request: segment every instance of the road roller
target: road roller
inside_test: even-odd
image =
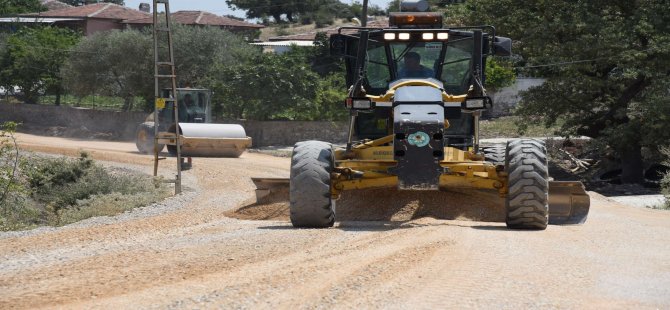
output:
[[[251,138],[247,136],[243,126],[236,124],[217,124],[211,123],[211,91],[207,89],[185,88],[176,88],[178,105],[179,129],[174,122],[174,116],[173,101],[166,100],[163,108],[158,109],[159,139],[158,151],[162,151],[167,145],[167,150],[171,155],[176,156],[176,143],[174,134],[179,132],[181,144],[181,155],[188,157],[239,157],[251,144]],[[151,113],[143,123],[139,125],[136,134],[136,146],[140,153],[153,154],[154,142],[155,113]],[[170,90],[165,88],[162,93],[162,98],[169,98]]]

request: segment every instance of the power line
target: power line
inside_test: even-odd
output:
[[[610,59],[615,58],[620,58],[623,53],[619,54],[606,57],[602,57],[591,59],[585,60],[581,60],[569,61],[553,63],[537,65],[529,66],[525,66],[513,67],[513,69],[524,69],[537,68],[546,67],[561,66],[582,63],[595,62],[597,61]],[[647,49],[639,51],[641,52],[647,52],[653,49],[654,48],[649,48]]]

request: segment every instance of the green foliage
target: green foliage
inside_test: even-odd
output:
[[[23,192],[18,180],[17,175],[20,159],[15,138],[13,134],[16,130],[17,124],[13,122],[5,122],[0,127],[0,211],[6,216],[11,213],[11,206],[21,203],[25,198],[25,192]]]
[[[500,34],[516,38],[515,49],[524,59],[527,65],[537,65],[568,62],[569,64],[541,67],[525,74],[541,75],[549,78],[546,83],[525,93],[517,114],[529,119],[539,115],[538,120],[550,125],[560,118],[566,119],[561,131],[567,135],[576,134],[601,139],[621,155],[624,182],[642,182],[641,147],[654,147],[670,140],[670,100],[667,94],[670,83],[670,9],[666,2],[650,0],[630,2],[626,1],[542,1],[482,0],[466,2],[470,24],[494,24]],[[578,60],[588,60],[575,63],[569,63]]]
[[[254,47],[249,45],[240,37],[228,31],[213,27],[195,27],[179,25],[174,25],[174,43],[176,66],[180,85],[184,85],[188,83],[202,87],[210,87],[205,83],[212,77],[216,77],[221,74],[215,70],[216,65],[226,66],[247,61],[255,55],[259,54],[258,50]]]
[[[531,137],[552,137],[560,134],[561,121],[549,127],[534,123],[528,124],[527,120],[516,116],[505,116],[487,120],[482,120],[480,124],[480,138],[484,139],[493,138],[510,138]]]
[[[60,93],[62,77],[60,73],[60,68],[69,54],[69,50],[78,42],[80,36],[69,29],[52,27],[37,27],[33,28],[22,28],[7,38],[5,51],[0,57],[0,85],[15,85],[20,87],[24,95],[22,99],[28,103],[36,103],[40,93],[47,92]]]
[[[151,35],[148,31],[127,30],[100,32],[84,39],[76,48],[64,67],[66,88],[75,95],[82,97],[94,94],[125,98],[124,110],[133,110],[135,97],[145,98],[145,110],[151,110],[154,93],[153,70],[153,48]],[[210,87],[209,82],[219,78],[220,73],[214,70],[219,66],[225,66],[242,61],[258,52],[237,36],[227,31],[212,27],[196,27],[173,25],[173,37],[178,85],[184,86],[189,85],[206,88]],[[79,57],[84,54],[88,57]]]
[[[304,24],[308,24],[314,22],[320,27],[331,24],[335,18],[342,18],[349,19],[361,16],[362,6],[358,0],[349,5],[338,0],[302,0],[298,1],[274,0],[225,0],[230,8],[245,10],[247,18],[256,18],[267,20],[268,16],[272,17],[275,23],[280,23],[283,21],[282,16],[285,16],[289,23],[299,21]],[[370,5],[368,9],[368,15],[384,15],[385,11],[374,5]]]
[[[150,198],[157,194],[153,182],[145,176],[110,172],[90,159],[86,153],[82,153],[81,157],[77,159],[61,158],[39,160],[26,172],[28,184],[31,190],[33,199],[45,205],[60,225],[68,223],[61,221],[63,213],[70,214],[70,223],[74,213],[79,214],[82,209],[88,209],[84,214],[88,216],[99,211],[95,207],[106,203],[97,199],[104,199],[108,195],[117,200],[119,195],[132,195],[145,196],[145,192],[151,194],[139,200],[133,199],[135,207],[155,201]]]
[[[34,13],[39,12],[47,10],[46,9],[39,0],[0,0],[0,16],[4,16],[25,13]]]
[[[215,114],[230,118],[242,118],[258,120],[286,119],[291,120],[340,120],[346,118],[346,111],[342,106],[346,88],[343,71],[340,63],[329,55],[327,35],[317,34],[316,48],[305,48],[293,47],[290,52],[281,55],[271,54],[260,54],[250,61],[231,66],[221,67],[217,79],[213,81],[214,89]]]
[[[666,209],[670,209],[670,171],[668,171],[662,180],[661,184],[662,188],[662,192],[665,198],[665,203],[664,208]],[[665,160],[663,164],[670,168],[670,147],[666,147],[661,150],[661,153],[665,156]]]
[[[63,68],[65,87],[73,94],[79,97],[97,94],[124,98],[125,102],[124,110],[132,110],[134,97],[140,97],[151,98],[153,93],[153,76],[152,39],[148,34],[132,30],[125,31],[113,31],[99,32],[82,40],[76,47]]]
[[[105,168],[95,163],[86,153],[82,153],[80,158],[76,159],[32,156],[22,160],[17,176],[18,182],[13,194],[23,199],[3,206],[3,212],[0,216],[0,230],[12,230],[29,228],[38,225],[63,225],[94,216],[105,215],[114,215],[133,208],[148,205],[169,195],[165,188],[157,187],[151,178],[126,171]]]
[[[312,71],[304,59],[287,55],[264,54],[256,57],[249,63],[232,66],[219,67],[219,71],[223,79],[214,87],[215,101],[223,104],[223,114],[238,118],[247,118],[259,120],[266,120],[280,118],[295,119],[298,111],[310,108],[310,99],[315,97],[318,75]]]
[[[488,90],[493,90],[502,88],[508,86],[512,85],[516,79],[516,75],[509,62],[495,58],[488,58],[486,65],[486,86]]]

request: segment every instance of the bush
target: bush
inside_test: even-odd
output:
[[[668,171],[665,175],[663,179],[661,184],[662,188],[662,192],[665,197],[665,203],[664,208],[666,209],[670,209],[670,171]],[[666,159],[663,164],[669,167],[670,167],[670,147],[667,147],[661,150]]]
[[[78,159],[43,157],[33,155],[27,158],[22,158],[15,187],[11,197],[19,197],[3,207],[3,213],[0,217],[0,230],[11,230],[24,229],[42,225],[64,225],[94,216],[113,215],[138,207],[145,206],[162,199],[170,195],[165,187],[156,187],[151,177],[123,170],[106,168],[95,163],[85,152]]]

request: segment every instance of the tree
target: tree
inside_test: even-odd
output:
[[[622,181],[628,183],[642,181],[642,147],[656,149],[670,140],[670,100],[667,93],[670,80],[670,9],[666,2],[653,0],[633,1],[545,1],[482,0],[465,2],[471,24],[495,24],[499,33],[516,39],[515,48],[528,66],[558,63],[558,65],[543,66],[530,73],[547,77],[547,82],[524,93],[518,113],[528,119],[535,119],[551,126],[559,119],[566,120],[561,130],[567,135],[584,135],[602,140],[619,154],[622,167]]]
[[[295,0],[226,0],[226,2],[230,8],[246,10],[246,14],[247,18],[262,18],[266,16],[272,16],[275,22],[281,22],[281,15],[285,15],[289,22],[294,22],[294,16],[305,12],[311,1]]]
[[[173,25],[176,68],[180,85],[190,84],[202,87],[209,87],[208,82],[213,76],[216,80],[220,74],[216,69],[216,65],[229,66],[233,64],[246,61],[254,55],[258,54],[258,50],[244,41],[242,37],[225,30],[214,27],[195,27],[183,25]]]
[[[218,67],[222,79],[214,85],[215,101],[222,103],[221,112],[227,116],[240,119],[245,118],[259,120],[282,119],[300,119],[301,111],[309,111],[316,94],[318,76],[310,67],[303,57],[294,57],[290,55],[260,54],[249,62],[233,66]]]
[[[40,93],[49,92],[57,95],[56,104],[60,104],[61,86],[62,77],[60,73],[60,69],[65,60],[69,56],[70,50],[78,41],[80,37],[77,33],[65,28],[47,27],[37,27],[35,28],[24,28],[9,36],[6,40],[6,47],[3,55],[0,55],[0,85],[15,85],[20,87],[23,93],[22,98],[26,103],[37,103]]]
[[[61,2],[74,6],[81,6],[90,4],[101,3],[112,3],[123,6],[125,4],[124,0],[58,0]]]
[[[73,94],[80,97],[92,95],[104,95],[124,98],[124,109],[128,110],[132,109],[135,97],[142,97],[148,99],[153,98],[153,72],[152,39],[147,33],[131,30],[117,31],[99,32],[83,40],[76,48],[64,67],[65,86]]]
[[[40,12],[46,10],[39,0],[0,0],[0,16],[15,15],[15,14],[28,13]]]
[[[153,46],[151,34],[147,31],[127,30],[119,31],[100,32],[83,40],[77,47],[65,66],[66,88],[79,97],[97,94],[124,98],[125,103],[124,108],[128,110],[133,108],[135,98],[140,97],[145,99],[145,109],[149,110],[153,108],[154,85],[153,72]],[[187,86],[210,88],[212,81],[222,78],[216,68],[228,66],[243,61],[258,52],[240,38],[228,31],[213,27],[196,27],[180,25],[173,25],[173,43],[177,76],[179,86]],[[159,87],[168,87],[167,83]],[[165,50],[164,45],[161,51]]]

